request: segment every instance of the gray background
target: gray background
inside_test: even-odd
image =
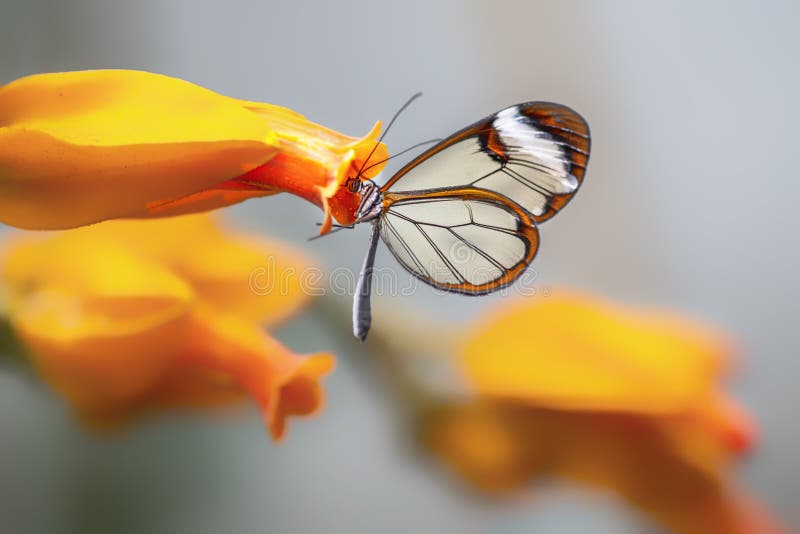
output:
[[[323,124],[352,135],[364,134],[376,118],[388,118],[413,91],[424,90],[427,95],[406,114],[388,139],[395,151],[422,139],[445,134],[508,104],[532,99],[561,101],[580,111],[592,125],[593,151],[587,182],[569,210],[543,228],[543,244],[536,267],[541,283],[584,287],[619,300],[674,307],[708,319],[737,334],[748,356],[733,389],[758,418],[763,435],[760,447],[740,471],[745,483],[795,527],[800,527],[798,504],[798,337],[795,323],[800,306],[796,168],[799,9],[795,2],[532,2],[402,2],[138,1],[0,0],[0,84],[34,72],[106,67],[141,68],[181,77],[228,95],[286,105]],[[651,531],[652,527],[607,495],[556,490],[508,505],[481,502],[463,493],[428,460],[413,457],[385,396],[367,382],[358,364],[359,350],[312,312],[277,334],[299,352],[335,348],[341,363],[327,383],[329,404],[322,418],[293,424],[287,442],[277,447],[268,442],[254,409],[225,420],[181,416],[146,424],[124,439],[103,442],[75,427],[56,398],[15,374],[0,373],[0,522],[5,532],[131,533],[270,532],[590,532],[594,534]],[[295,241],[313,252],[325,266],[358,268],[365,245],[365,229],[306,244],[320,211],[291,196],[249,201],[227,211],[240,225]],[[439,296],[424,287],[402,303],[466,320],[494,300]],[[383,251],[378,265],[393,265]],[[386,302],[377,303],[376,323]]]

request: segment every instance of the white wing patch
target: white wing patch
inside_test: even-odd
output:
[[[519,164],[527,163],[528,167],[538,171],[542,174],[552,187],[551,191],[555,193],[570,193],[577,187],[577,181],[574,177],[570,180],[571,163],[566,153],[564,146],[547,131],[537,128],[513,106],[497,113],[492,124],[499,134],[508,154],[509,161],[515,161]]]
[[[380,226],[381,237],[401,264],[415,275],[432,284],[469,284],[473,286],[488,284],[500,278],[508,271],[526,259],[531,244],[519,229],[519,220],[511,209],[498,202],[450,197],[396,201],[381,215]]]
[[[474,181],[470,185],[499,193],[516,202],[532,214],[538,216],[542,215],[547,211],[550,199],[555,195],[562,195],[574,193],[579,185],[577,178],[571,172],[571,162],[565,146],[548,132],[535,127],[527,118],[520,114],[517,107],[510,107],[498,113],[492,123],[505,147],[507,160],[502,164],[498,164],[500,172],[491,173]]]

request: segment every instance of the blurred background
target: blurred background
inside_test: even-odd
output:
[[[36,72],[102,68],[144,69],[183,78],[227,95],[287,106],[320,123],[350,135],[364,135],[376,119],[387,120],[414,91],[426,93],[400,120],[387,139],[391,151],[451,132],[509,104],[535,99],[565,103],[585,116],[592,128],[592,156],[585,185],[567,211],[542,227],[542,246],[535,268],[542,287],[565,284],[604,294],[618,301],[677,308],[715,323],[736,335],[746,357],[732,390],[759,422],[762,441],[739,475],[789,525],[800,529],[797,405],[800,401],[797,320],[800,315],[800,253],[795,204],[800,192],[792,155],[800,120],[797,22],[800,12],[797,2],[560,2],[504,1],[307,2],[162,0],[116,1],[2,0],[0,23],[0,84]],[[317,420],[294,421],[287,440],[278,446],[269,441],[254,408],[225,419],[178,415],[141,425],[123,439],[99,440],[78,428],[54,394],[12,373],[0,373],[0,522],[6,532],[126,533],[275,532],[475,532],[600,533],[654,532],[652,525],[611,497],[598,492],[550,491],[537,501],[481,502],[458,488],[429,461],[414,456],[386,398],[361,369],[365,353],[314,310],[276,332],[279,338],[299,353],[330,349],[339,356],[339,368],[325,381],[328,405]],[[327,267],[359,268],[366,245],[366,228],[306,244],[320,210],[289,195],[249,201],[225,211],[233,223],[299,244]],[[421,287],[401,304],[465,321],[498,298],[464,299]],[[375,303],[375,325],[394,301]],[[378,255],[378,266],[395,266],[384,248]]]

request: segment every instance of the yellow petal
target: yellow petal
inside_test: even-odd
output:
[[[503,494],[531,487],[539,479],[562,478],[611,491],[672,531],[689,534],[723,533],[738,534],[762,533],[777,534],[787,532],[757,502],[747,497],[730,481],[718,458],[710,458],[691,450],[694,444],[708,438],[710,429],[701,424],[688,424],[681,427],[683,444],[663,431],[668,419],[659,416],[582,412],[537,408],[519,403],[479,401],[437,406],[425,414],[423,432],[424,444],[469,485],[484,492]]]
[[[719,373],[723,360],[730,355],[730,345],[726,340],[711,330],[678,318],[626,310],[604,301],[556,289],[550,298],[522,299],[509,303],[470,329],[464,344],[464,366],[466,374],[480,393],[497,397],[518,399],[553,408],[608,411],[617,410],[645,413],[669,413],[682,411],[709,394]]]
[[[58,262],[60,251],[55,250],[48,267],[59,274],[53,279],[43,277],[44,268],[12,288],[9,311],[14,329],[29,349],[33,363],[45,379],[81,412],[89,412],[125,401],[152,387],[180,354],[187,313],[193,299],[192,289],[169,271],[128,252],[111,243],[103,247],[72,249],[73,258],[69,264]],[[14,254],[9,254],[10,263],[14,263]]]
[[[118,70],[103,70],[34,75],[0,87],[0,220],[19,227],[38,229],[68,228],[112,218],[144,215],[148,203],[189,195],[240,175],[268,161],[276,152],[271,129],[258,115],[249,111],[233,100],[185,81],[146,72]]]
[[[284,434],[287,417],[315,413],[322,405],[321,377],[329,371],[334,361],[328,353],[299,357],[262,332],[260,323],[286,317],[308,298],[299,285],[300,272],[308,263],[289,248],[225,231],[212,216],[195,215],[155,221],[113,221],[53,234],[23,233],[6,243],[2,272],[8,295],[6,310],[14,329],[29,350],[32,361],[47,382],[68,400],[83,421],[92,428],[113,429],[150,413],[176,407],[209,407],[229,404],[248,396],[257,402],[275,439]],[[275,270],[293,269],[292,278],[281,281],[280,271],[270,287],[254,286],[250,276],[260,265]]]
[[[520,430],[527,421],[525,416],[512,409],[501,409],[490,403],[480,402],[437,406],[424,414],[420,436],[424,445],[437,455],[452,470],[462,477],[470,485],[482,491],[493,493],[504,493],[522,488],[530,484],[537,472],[537,461],[546,461],[532,453],[533,444],[526,441]]]
[[[205,213],[155,220],[141,221],[127,220],[111,221],[85,228],[76,229],[69,232],[75,239],[74,246],[78,247],[83,239],[101,239],[113,241],[136,253],[168,268],[192,286],[198,299],[223,313],[232,314],[268,325],[278,322],[296,313],[310,298],[322,272],[313,266],[311,259],[300,251],[281,242],[229,229],[215,217]],[[22,266],[20,257],[16,259],[22,273],[47,263],[38,258],[32,258]]]
[[[195,249],[181,259],[182,263],[176,267],[195,288],[202,301],[224,313],[233,313],[242,318],[258,322],[266,326],[272,325],[296,314],[301,307],[305,305],[318,287],[321,271],[313,267],[303,254],[287,245],[254,237],[241,236],[205,249]],[[208,260],[216,257],[216,261]]]
[[[131,236],[130,246],[159,247],[157,257],[192,285],[200,300],[220,312],[269,325],[279,322],[293,315],[307,303],[322,272],[313,266],[311,259],[300,251],[281,242],[230,230],[214,217],[205,214],[157,221],[159,244],[155,246],[148,236],[149,232],[137,230],[139,237]],[[187,235],[193,236],[191,246],[181,246]],[[135,228],[136,224],[120,222],[115,227]]]

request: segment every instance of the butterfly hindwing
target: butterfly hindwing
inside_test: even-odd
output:
[[[381,237],[400,263],[415,276],[436,287],[450,291],[475,295],[485,294],[506,286],[514,281],[534,258],[538,247],[538,231],[527,213],[501,196],[474,189],[461,189],[452,191],[419,195],[385,194],[385,207],[379,221]]]

